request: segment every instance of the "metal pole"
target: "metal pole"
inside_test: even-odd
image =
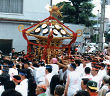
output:
[[[97,36],[99,32],[99,10],[96,11],[98,11],[97,18],[97,28],[96,39],[96,45],[98,42],[98,36]]]
[[[52,0],[50,0],[50,6],[52,6]]]
[[[102,52],[103,48],[103,45],[104,41],[103,43],[104,39],[104,25],[105,13],[105,0],[102,0],[101,9],[101,16],[100,25],[99,38],[99,48]]]

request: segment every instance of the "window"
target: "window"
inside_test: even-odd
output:
[[[5,54],[6,54],[10,53],[12,48],[12,44],[13,40],[9,39],[0,39],[0,50]]]
[[[22,14],[23,12],[23,0],[0,0],[0,12],[11,13],[18,13]]]

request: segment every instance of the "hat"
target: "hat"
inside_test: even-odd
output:
[[[107,67],[107,70],[110,70],[110,67]]]
[[[54,65],[55,64],[57,63],[57,58],[53,58],[51,59]]]
[[[46,69],[52,69],[52,66],[50,65],[46,65]]]
[[[100,68],[101,68],[101,65],[100,64],[96,64],[95,67]]]
[[[8,72],[10,70],[7,68],[3,68],[2,71],[4,72]]]
[[[20,83],[21,81],[21,77],[18,75],[14,75],[13,78],[14,81]]]
[[[31,64],[27,61],[25,62],[23,63],[29,65]]]
[[[19,74],[23,76],[27,76],[27,70],[25,69],[21,69],[20,71],[19,69]]]
[[[19,72],[19,74],[23,76],[27,76],[27,74],[23,72]]]
[[[107,65],[110,65],[110,64],[109,60],[104,60],[106,61],[101,62]]]
[[[76,65],[73,63],[71,63],[70,66],[71,67],[74,69],[76,69]]]
[[[45,65],[44,61],[39,61],[39,63],[37,64],[41,65]]]
[[[90,89],[95,90],[99,89],[97,87],[97,82],[93,81],[88,81],[87,85]]]
[[[99,71],[98,67],[92,67],[92,70]]]
[[[46,86],[47,85],[38,85],[36,86],[45,90],[47,89]]]

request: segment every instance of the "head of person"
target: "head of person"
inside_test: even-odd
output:
[[[28,81],[28,96],[36,96],[36,89],[37,85],[34,79],[35,78],[29,78]]]
[[[90,74],[91,70],[90,67],[86,67],[85,70],[85,74]]]
[[[52,64],[57,64],[57,58],[52,58],[50,62]]]
[[[106,65],[103,63],[101,63],[101,70],[103,70],[104,69]]]
[[[97,69],[99,68],[93,67],[91,71],[92,76],[96,76],[97,75],[99,70]]]
[[[110,72],[109,74],[110,70],[110,65],[107,65],[107,73],[110,77]]]
[[[76,64],[75,63],[71,63],[69,67],[70,72],[71,71],[74,71],[76,68]]]
[[[21,78],[21,80],[23,80],[27,78],[27,74],[26,70],[22,69],[19,71],[19,75]]]
[[[108,47],[108,46],[104,48],[106,49],[110,48]]]
[[[37,85],[36,91],[36,95],[38,95],[46,92],[46,88],[47,89],[45,85]]]
[[[54,91],[57,84],[58,86],[60,84],[60,80],[59,75],[54,75],[51,80],[50,85],[50,92],[53,96],[54,95]]]
[[[30,65],[30,63],[28,62],[24,62],[24,68],[27,69]]]
[[[13,81],[9,81],[4,84],[4,89],[7,90],[11,89],[15,89],[15,83]]]
[[[2,70],[2,74],[5,73],[3,74],[8,74],[9,70],[10,69],[4,66]]]
[[[77,93],[73,96],[90,96],[89,92],[88,91],[81,90],[77,91]]]
[[[13,62],[10,64],[8,64],[9,68],[14,68],[14,66]]]
[[[93,68],[97,62],[96,61],[92,61],[92,63],[91,64]]]
[[[14,75],[13,77],[13,81],[16,85],[20,84],[21,80],[21,77],[18,75]]]
[[[0,75],[0,85],[2,85],[6,84],[6,82],[10,81],[10,78],[4,75]]]
[[[110,67],[107,67],[107,75],[110,76]]]
[[[4,91],[1,96],[22,96],[21,93],[18,92],[13,89],[9,89],[9,90]]]
[[[108,87],[110,91],[110,78],[109,80],[109,86]]]
[[[103,77],[102,83],[104,84],[108,84],[110,82],[109,79],[110,81],[110,76],[107,75]]]
[[[87,90],[87,84],[89,80],[88,78],[83,78],[81,82],[81,86],[82,90]]]
[[[110,55],[110,49],[108,47],[107,51],[107,55]]]
[[[88,81],[87,86],[88,93],[89,92],[96,92],[98,88],[97,87],[97,82],[93,81]]]
[[[53,72],[52,71],[52,66],[50,65],[46,65],[46,71],[45,69],[46,74]]]
[[[92,60],[93,59],[89,56],[90,57],[87,57],[88,62],[91,62]]]
[[[65,90],[63,85],[58,85],[55,87],[54,96],[62,96],[64,94],[64,90]]]
[[[14,53],[15,52],[15,48],[12,48],[11,52]]]
[[[88,60],[85,56],[82,61],[83,64],[87,64],[88,62]]]
[[[80,66],[81,61],[79,60],[75,60],[76,66]]]
[[[45,66],[45,65],[44,61],[39,61],[38,65],[41,66]]]
[[[103,62],[104,60],[104,58],[102,58],[98,61]]]

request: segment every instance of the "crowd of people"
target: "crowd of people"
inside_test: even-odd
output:
[[[110,96],[110,54],[109,49],[108,51],[92,53],[82,53],[84,54],[78,53],[72,54],[71,56],[67,56],[66,53],[64,53],[56,58],[51,58],[50,63],[46,64],[44,60],[40,60],[34,59],[30,61],[25,58],[24,59],[24,54],[19,56],[19,55],[13,53],[7,56],[0,54],[0,96]]]

